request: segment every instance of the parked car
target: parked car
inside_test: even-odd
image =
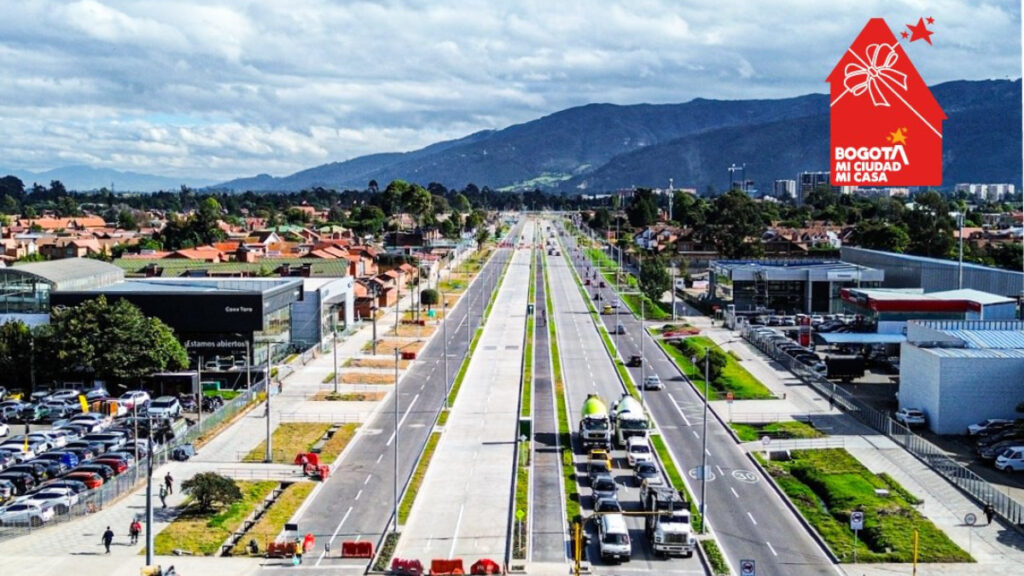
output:
[[[48,461],[36,459],[33,459],[28,461],[16,464],[7,468],[6,473],[24,473],[31,474],[35,480],[37,484],[42,482],[50,478],[49,472]]]
[[[60,478],[48,481],[39,487],[39,490],[46,490],[60,488],[65,488],[72,491],[76,494],[80,494],[88,489],[84,483],[79,481],[65,478]]]
[[[49,415],[50,411],[49,407],[45,404],[30,404],[23,407],[19,415],[22,422],[37,422],[41,421]]]
[[[35,504],[44,510],[51,510],[57,514],[66,514],[72,506],[76,505],[79,501],[79,496],[72,490],[68,488],[64,488],[50,487],[30,494],[23,502]]]
[[[141,390],[130,390],[121,395],[118,399],[118,402],[126,406],[128,410],[132,410],[136,406],[141,407],[147,404],[150,400],[150,396],[148,392]]]
[[[1024,470],[1024,446],[1019,445],[1007,448],[1005,448],[995,461],[995,468],[1006,471],[1012,473],[1019,470]]]
[[[10,433],[10,427],[5,423],[0,422],[0,437],[8,436]]]
[[[73,470],[64,476],[63,478],[73,480],[77,480],[82,482],[86,485],[88,489],[95,489],[101,487],[104,482],[100,475],[92,472],[77,472]]]
[[[0,525],[7,526],[29,526],[38,527],[50,521],[54,518],[54,512],[52,509],[44,510],[40,505],[29,502],[15,502],[0,509]]]
[[[95,401],[105,399],[110,397],[109,392],[104,388],[95,388],[86,392],[85,395],[87,402],[91,403]]]
[[[990,418],[977,423],[969,425],[967,428],[967,434],[973,436],[978,435],[984,432],[1008,428],[1013,425],[1013,421],[1006,419],[992,419]]]
[[[32,474],[7,470],[0,474],[0,480],[8,480],[15,486],[16,494],[23,495],[35,488],[37,482]]]
[[[54,451],[39,455],[34,459],[37,461],[50,461],[62,463],[68,470],[78,465],[80,461],[76,453],[68,451]]]
[[[71,472],[84,472],[97,474],[102,478],[104,482],[109,480],[118,474],[115,469],[116,465],[93,461],[87,461],[74,468]]]
[[[4,444],[0,444],[0,452],[2,452],[9,455],[14,462],[18,463],[30,460],[37,455],[30,449],[25,451],[23,443],[11,444]]]
[[[900,408],[895,414],[895,420],[909,427],[916,426],[921,426],[927,424],[927,417],[920,409],[910,408]]]
[[[13,483],[5,479],[0,481],[0,503],[4,503],[13,498],[16,492],[16,489]]]
[[[73,400],[77,401],[78,397],[81,393],[78,389],[60,389],[54,391],[49,395],[48,400],[50,401]]]
[[[87,449],[94,455],[100,455],[106,451],[106,447],[103,443],[85,440],[84,438],[70,443],[64,448],[68,450]]]
[[[994,460],[999,456],[1007,449],[1024,444],[1024,437],[1019,436],[1015,436],[982,449],[979,453],[979,457],[984,460]]]
[[[180,417],[182,409],[178,399],[172,396],[162,396],[151,401],[148,407],[148,415],[151,416],[169,417],[175,419]]]

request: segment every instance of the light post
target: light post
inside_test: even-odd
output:
[[[372,301],[370,311],[371,311],[372,325],[372,354],[376,356],[377,350],[377,318],[376,318],[378,307],[378,292],[377,283],[371,284]]]
[[[152,484],[153,460],[154,453],[152,436],[152,421],[149,422],[147,437],[147,448],[148,452],[147,461],[146,507],[146,565],[149,566],[153,565],[153,552],[154,544],[153,521]],[[137,453],[137,437],[136,439],[136,455]]]
[[[677,271],[676,266],[676,262],[672,261],[672,278],[670,290],[671,296],[671,309],[672,321],[676,321],[676,295],[675,291],[676,281],[676,275]]]
[[[399,445],[399,403],[400,399],[399,380],[399,349],[397,346],[394,351],[395,361],[395,391],[394,414],[394,431],[395,437],[394,441],[395,445],[394,453],[393,476],[393,481],[394,501],[393,510],[394,526],[393,530],[396,534],[398,530],[398,467]]]
[[[645,326],[644,322],[645,318],[645,300],[641,295],[641,309],[640,340],[641,370],[640,398],[642,410],[644,407],[644,392],[646,379],[645,378],[645,369],[646,363],[644,355],[644,346]]]
[[[265,413],[266,421],[265,462],[272,463],[271,405],[272,389],[272,353],[274,342],[270,341],[266,341],[267,351],[266,376],[266,415]]]
[[[706,516],[706,487],[707,465],[707,435],[708,403],[709,377],[709,358],[710,348],[705,347],[705,383],[704,398],[703,421],[702,446],[701,485],[700,513],[701,515],[701,533],[706,534],[707,519]]]
[[[444,293],[441,293],[442,299],[442,311],[443,351],[444,356],[443,361],[445,387],[444,406],[445,410],[449,408],[449,386],[450,382],[449,377],[447,346],[448,339],[447,338],[447,302]]]
[[[337,314],[336,311],[332,313],[333,319],[333,363],[334,367],[333,376],[333,392],[336,396],[339,393],[338,376],[337,340]]]

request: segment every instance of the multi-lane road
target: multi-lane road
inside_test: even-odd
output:
[[[770,487],[739,448],[720,420],[710,415],[707,424],[707,444],[706,511],[708,522],[737,574],[740,559],[754,559],[758,575],[776,575],[780,576],[837,574],[835,566],[797,520],[779,496]],[[645,392],[645,403],[675,458],[684,468],[691,491],[699,501],[701,460],[703,445],[703,400],[686,378],[658,347],[653,338],[642,328],[639,320],[622,307],[619,315],[601,315],[602,320],[610,333],[614,333],[618,322],[624,326],[625,334],[613,336],[615,345],[623,359],[640,352],[643,338],[644,373],[656,373],[666,385],[663,390]],[[575,252],[576,244],[568,233],[564,238],[567,254],[581,277],[592,267],[582,252]],[[619,300],[613,288],[587,287],[590,295],[601,294],[600,304]],[[630,368],[634,382],[641,383],[641,368]]]

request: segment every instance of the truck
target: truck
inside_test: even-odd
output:
[[[861,356],[827,356],[825,362],[827,369],[827,378],[832,379],[836,379],[846,382],[865,376],[865,359]]]
[[[611,433],[611,422],[607,406],[598,394],[589,394],[582,407],[579,428],[579,435],[581,442],[585,448],[591,446],[602,446],[610,449]]]
[[[640,404],[635,398],[628,394],[624,394],[613,407],[615,430],[615,437],[617,445],[624,448],[629,437],[647,437],[650,425],[649,421]]]
[[[676,490],[663,486],[655,486],[646,491],[646,497],[643,503],[645,512],[645,530],[655,553],[660,555],[692,557],[696,546],[696,540],[693,534],[689,506]]]

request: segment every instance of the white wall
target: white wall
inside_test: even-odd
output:
[[[900,408],[918,408],[925,412],[929,423],[929,427],[933,429],[940,412],[939,393],[940,371],[939,359],[926,349],[922,349],[908,342],[901,345],[900,350],[900,379],[898,403]]]

